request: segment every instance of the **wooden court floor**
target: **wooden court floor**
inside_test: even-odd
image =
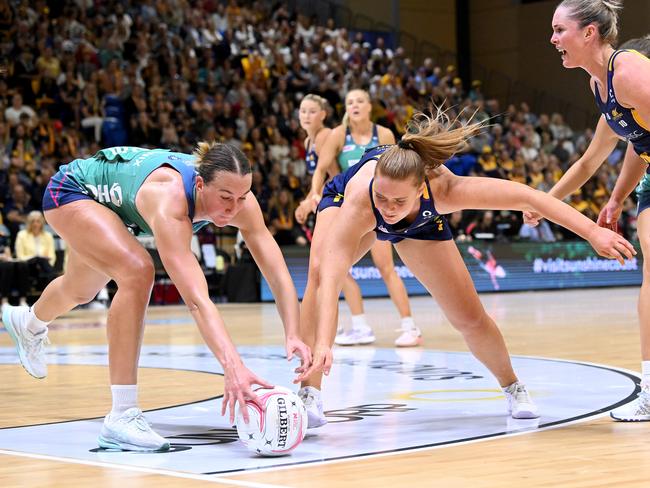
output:
[[[527,434],[416,452],[226,476],[209,481],[121,469],[4,454],[0,454],[0,487],[165,487],[224,486],[353,487],[452,486],[457,487],[554,486],[586,487],[611,486],[650,487],[650,423],[616,423],[604,416],[588,422]],[[592,362],[638,371],[640,363],[636,314],[637,288],[620,288],[481,295],[483,303],[501,328],[512,354]],[[79,367],[73,375],[63,374],[55,364],[47,380],[35,381],[18,366],[0,364],[0,427],[26,425],[36,420],[51,421],[102,416],[110,405],[106,367],[96,366]],[[193,372],[179,371],[164,375],[154,369],[141,372],[142,408],[188,402],[205,397],[205,390],[221,388],[213,375],[207,378]],[[272,304],[232,304],[219,307],[237,345],[282,344],[282,327]],[[170,325],[147,327],[144,343],[159,345],[187,345],[203,343],[187,312],[181,307],[159,307],[150,309],[147,320],[159,323],[169,319]],[[70,346],[106,344],[103,311],[79,311],[57,320],[50,334],[53,344]],[[467,351],[460,335],[450,327],[431,298],[412,298],[413,316],[425,334],[424,348],[453,351]],[[388,299],[366,300],[366,315],[376,324],[377,346],[391,347],[397,321],[396,312]],[[0,347],[11,345],[7,334],[0,333]],[[342,305],[341,320],[349,320],[347,309]]]

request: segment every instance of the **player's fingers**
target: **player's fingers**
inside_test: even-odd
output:
[[[235,397],[231,395],[228,404],[230,414],[229,419],[231,426],[234,422],[235,416],[235,412],[236,404]],[[245,403],[240,403],[242,414],[246,423],[248,423],[248,413]]]
[[[225,414],[229,399],[229,395],[227,391],[224,394],[222,401],[222,405],[221,414],[223,417]]]
[[[231,423],[233,422],[236,405],[239,405],[240,410],[245,423],[248,424],[250,419],[249,418],[249,414],[248,407],[244,398],[244,396],[240,390],[237,395],[237,401],[233,403],[233,407],[231,411]]]

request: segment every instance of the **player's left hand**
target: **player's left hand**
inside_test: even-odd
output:
[[[287,360],[290,361],[293,359],[294,355],[299,357],[301,361],[301,366],[297,369],[303,371],[311,365],[312,361],[312,356],[310,348],[301,340],[297,336],[287,337],[286,342],[286,346]]]
[[[623,265],[626,259],[631,259],[636,253],[633,246],[623,237],[609,229],[596,226],[590,233],[588,240],[596,252],[603,257],[615,259]]]
[[[308,378],[314,373],[321,371],[326,375],[329,375],[333,361],[332,348],[328,346],[322,346],[316,345],[313,350],[312,363],[310,367],[300,372],[300,367],[295,371],[299,374],[294,381],[294,383],[298,383]]]
[[[602,227],[608,228],[615,232],[619,231],[618,230],[618,220],[621,214],[623,209],[622,204],[610,199],[600,212],[597,220],[597,224]]]

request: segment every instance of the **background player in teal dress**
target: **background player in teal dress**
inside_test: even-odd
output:
[[[394,134],[387,128],[373,123],[371,119],[372,106],[369,94],[365,90],[355,89],[347,93],[345,100],[346,110],[342,124],[332,130],[319,154],[319,163],[313,176],[310,193],[296,211],[296,219],[303,223],[308,214],[315,211],[321,197],[327,173],[334,174],[348,169],[358,163],[366,150],[382,144],[391,144],[395,142]],[[403,347],[415,346],[421,343],[421,332],[412,319],[408,296],[403,282],[395,270],[391,245],[386,242],[378,242],[370,249],[373,260],[385,283],[391,298],[397,307],[401,320],[400,333],[395,341],[395,345]],[[360,289],[352,277],[347,276],[343,290],[352,315],[352,328],[340,328],[335,340],[338,345],[370,344],[375,340],[374,332],[365,319]],[[303,302],[311,300],[312,295],[311,290],[307,288]],[[307,316],[301,314],[301,320],[312,320]]]
[[[143,331],[144,317],[154,280],[153,260],[129,230],[153,235],[164,266],[192,314],[205,341],[223,367],[225,383],[222,413],[230,409],[230,423],[234,420],[235,404],[257,399],[251,388],[253,384],[270,386],[245,367],[230,338],[218,311],[210,299],[204,274],[190,248],[193,228],[210,221],[219,226],[232,225],[240,229],[248,247],[273,291],[285,328],[288,358],[297,353],[307,365],[310,360],[310,351],[299,338],[299,311],[296,291],[280,250],[265,225],[259,205],[251,192],[251,165],[242,152],[230,145],[201,143],[194,155],[127,147],[104,149],[91,158],[66,164],[51,180],[44,199],[45,218],[69,246],[68,264],[64,275],[51,282],[33,307],[9,307],[3,311],[3,322],[17,346],[23,366],[33,376],[41,378],[47,374],[43,348],[48,323],[80,304],[88,302],[112,279],[119,286],[108,313],[109,367],[114,406],[105,419],[99,440],[100,447],[133,450],[166,450],[170,444],[152,429],[137,407],[137,367]]]
[[[533,418],[538,416],[537,409],[513,371],[507,349],[500,331],[484,309],[453,239],[436,225],[438,214],[447,214],[463,209],[505,209],[536,210],[551,220],[565,226],[589,241],[599,254],[619,260],[632,257],[634,249],[622,236],[599,226],[563,202],[522,184],[499,179],[455,176],[442,163],[463,147],[466,139],[478,131],[477,125],[449,129],[443,118],[437,120],[425,119],[418,129],[406,134],[399,144],[382,151],[378,148],[366,154],[359,167],[337,176],[326,186],[322,203],[330,192],[327,187],[335,187],[339,194],[343,188],[343,202],[340,206],[323,203],[316,224],[314,239],[325,239],[319,253],[310,254],[310,285],[316,288],[312,323],[300,323],[313,328],[304,334],[306,342],[312,339],[313,365],[299,377],[318,388],[322,380],[321,371],[328,375],[332,364],[332,346],[342,280],[352,264],[364,255],[378,237],[390,237],[396,240],[395,248],[405,264],[436,300],[453,326],[460,331],[473,354],[494,374],[507,397],[509,413],[515,418]],[[329,215],[327,228],[321,226],[321,215]],[[308,408],[308,413],[314,417],[318,412]]]
[[[613,225],[620,214],[622,204],[642,176],[650,160],[650,60],[641,53],[630,49],[615,50],[618,32],[618,10],[623,7],[620,0],[563,0],[556,9],[552,21],[552,36],[550,41],[560,53],[563,66],[567,68],[582,68],[591,76],[590,85],[602,114],[596,133],[599,143],[587,157],[597,165],[613,148],[619,136],[628,142],[624,165],[610,199],[599,218],[602,225]],[[637,400],[610,413],[614,419],[624,421],[650,420],[650,266],[643,265],[643,282],[639,298],[639,315],[642,361],[642,376],[641,391]],[[639,205],[637,223],[638,234],[644,256],[650,256],[650,212],[644,211],[650,204],[650,176],[646,173],[639,187]],[[582,186],[593,173],[581,171],[582,166],[574,166],[557,184],[552,191],[555,196],[564,197]],[[537,216],[525,216],[526,220],[532,217],[533,223]]]

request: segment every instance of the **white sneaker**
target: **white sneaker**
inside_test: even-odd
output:
[[[420,329],[415,327],[408,329],[398,329],[401,333],[394,343],[398,347],[413,347],[421,345],[422,341],[422,335]]]
[[[29,311],[29,307],[16,307],[8,305],[2,309],[2,319],[4,326],[15,345],[18,352],[21,364],[28,373],[34,377],[39,379],[47,377],[47,365],[45,361],[45,344],[50,343],[47,339],[47,328],[35,335],[26,328]]]
[[[316,388],[308,386],[302,388],[298,391],[298,395],[305,406],[308,416],[308,429],[318,428],[328,423],[323,411],[323,403],[321,397],[321,392]]]
[[[634,422],[635,421],[650,421],[650,390],[642,390],[638,395],[637,399],[610,412],[610,416],[614,419],[618,421]]]
[[[164,451],[168,450],[170,446],[169,442],[154,431],[147,421],[139,408],[134,407],[129,409],[120,416],[113,419],[110,414],[105,417],[98,441],[100,447],[107,449],[117,449],[129,451]]]
[[[508,411],[514,419],[531,419],[539,417],[538,409],[530,397],[526,389],[525,385],[519,382],[515,382],[504,390],[508,404]]]
[[[335,344],[343,346],[362,345],[372,344],[376,339],[372,329],[368,326],[364,326],[345,331],[335,337]]]

